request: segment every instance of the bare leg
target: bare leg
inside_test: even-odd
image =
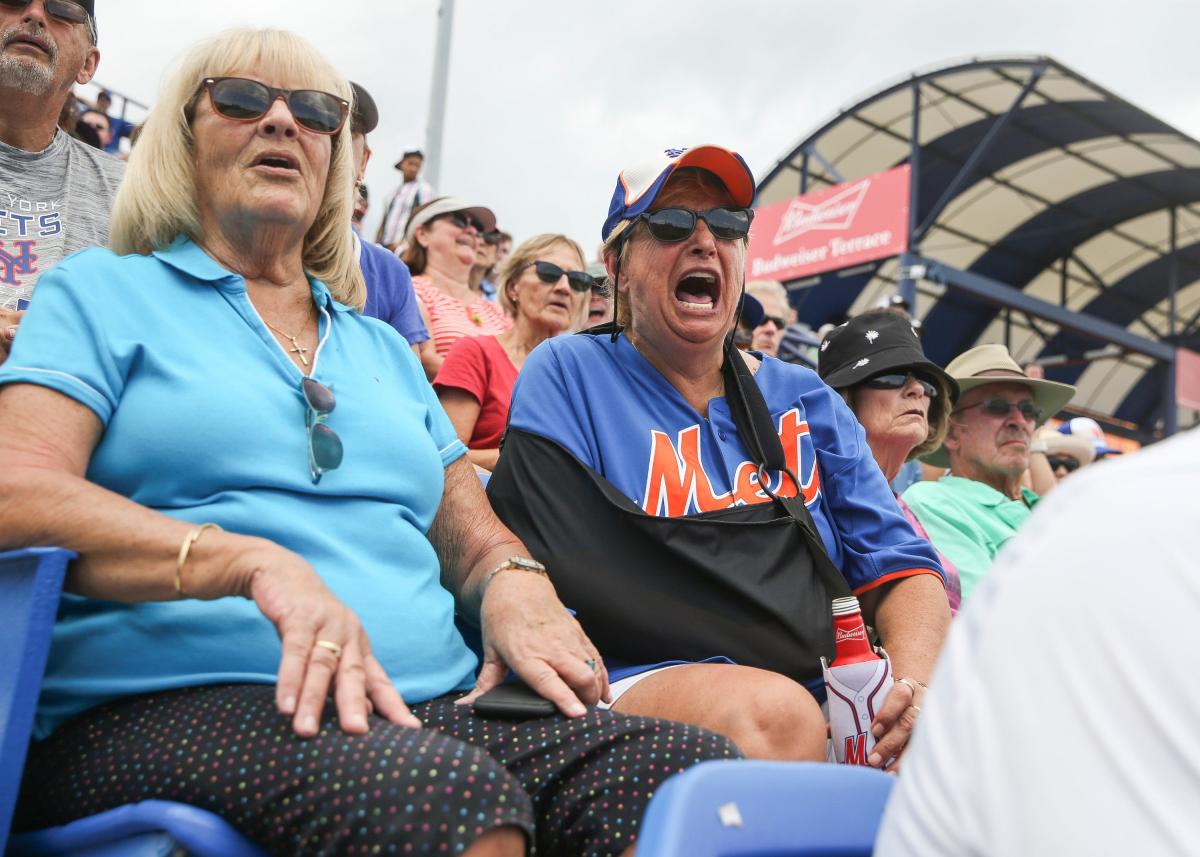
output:
[[[519,829],[512,827],[500,827],[489,831],[478,839],[464,852],[463,857],[523,857],[526,853],[525,836]]]
[[[823,761],[827,758],[826,727],[819,705],[803,686],[782,675],[750,667],[721,664],[691,664],[662,671],[639,682],[619,698],[612,709],[620,712],[668,719],[701,726],[732,739],[748,758]]]

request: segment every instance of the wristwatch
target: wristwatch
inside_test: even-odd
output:
[[[530,572],[549,577],[546,567],[543,564],[532,559],[520,556],[512,556],[500,564],[487,575],[484,582],[485,587],[491,581],[494,576],[503,571],[510,570],[516,570]]]

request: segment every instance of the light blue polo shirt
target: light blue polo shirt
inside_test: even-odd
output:
[[[439,562],[426,536],[442,498],[444,467],[465,453],[406,341],[389,326],[334,301],[324,283],[310,278],[314,302],[321,309],[320,346],[313,358],[312,377],[333,389],[338,404],[326,422],[344,441],[344,463],[313,486],[309,470],[301,373],[268,330],[247,297],[245,280],[223,269],[191,241],[182,238],[153,255],[119,257],[104,249],[86,249],[44,274],[8,361],[0,369],[0,384],[27,382],[54,389],[92,409],[105,428],[89,464],[87,479],[150,508],[189,522],[215,522],[228,531],[270,539],[302,555],[363,622],[375,654],[407,702],[416,702],[472,685],[476,659],[454,627],[454,599],[439,583]],[[281,652],[275,629],[248,599],[123,604],[65,595],[57,621],[34,733],[43,738],[70,715],[116,697],[173,688],[225,682],[274,683]],[[163,558],[163,576],[173,575],[173,558]]]

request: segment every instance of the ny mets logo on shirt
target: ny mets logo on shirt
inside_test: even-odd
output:
[[[762,489],[756,465],[749,461],[738,464],[732,480],[733,490],[718,495],[702,460],[700,425],[692,425],[680,431],[675,442],[664,432],[651,430],[651,447],[642,509],[649,514],[672,517],[714,511],[734,506],[766,502],[769,498]],[[780,416],[778,431],[788,468],[802,480],[801,492],[806,505],[812,505],[820,495],[820,481],[808,423],[800,421],[799,410],[794,408]],[[778,483],[767,486],[777,495],[787,497],[797,496],[797,487],[787,475],[777,473]],[[805,473],[801,472],[801,463],[807,463]]]

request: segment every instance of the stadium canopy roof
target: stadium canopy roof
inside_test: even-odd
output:
[[[849,106],[794,147],[759,184],[757,203],[764,206],[908,163],[913,167],[910,255],[788,284],[802,320],[814,326],[872,307],[882,296],[917,285],[917,316],[924,320],[926,352],[941,365],[975,344],[1005,341],[1018,361],[1042,361],[1048,377],[1080,386],[1073,406],[1142,441],[1174,428],[1174,348],[1200,346],[1200,143],[1047,56],[975,59],[912,75]],[[1179,413],[1184,426],[1196,422],[1196,413]]]

